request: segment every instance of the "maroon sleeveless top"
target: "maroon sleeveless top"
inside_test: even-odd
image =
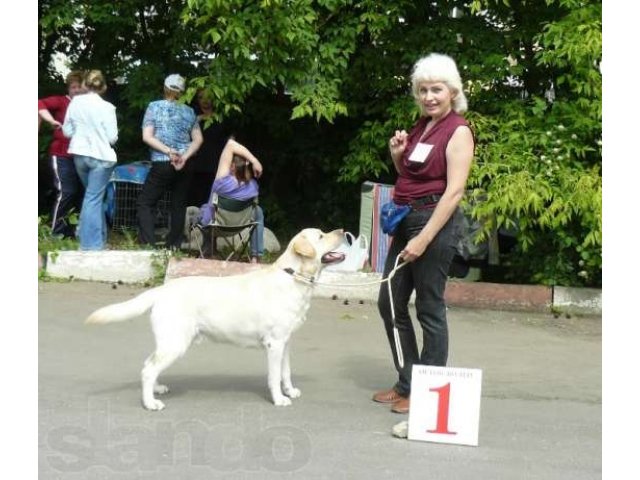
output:
[[[447,173],[446,150],[449,141],[456,129],[460,126],[469,126],[467,121],[460,115],[451,110],[447,115],[423,136],[423,132],[430,117],[421,117],[416,123],[408,134],[406,147],[401,158],[400,169],[394,190],[394,202],[398,204],[406,204],[423,197],[430,195],[443,193],[447,184]],[[421,163],[408,160],[418,143],[424,143],[432,147],[425,161]]]

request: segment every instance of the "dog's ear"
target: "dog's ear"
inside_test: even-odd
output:
[[[316,250],[306,237],[302,236],[298,236],[300,237],[296,238],[293,244],[293,248],[294,252],[295,252],[301,256],[310,258],[314,258],[316,255]]]

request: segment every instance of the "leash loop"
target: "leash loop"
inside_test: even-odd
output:
[[[396,257],[394,264],[394,268],[390,271],[388,277],[370,282],[353,284],[346,284],[342,283],[334,284],[330,284],[323,282],[319,282],[312,278],[308,278],[299,274],[294,272],[290,269],[285,270],[296,279],[310,285],[339,286],[363,286],[387,283],[388,292],[391,310],[394,340],[400,369],[404,367],[404,359],[398,331],[395,319],[395,311],[391,284],[391,280],[397,271],[408,264],[409,262],[400,263],[401,257],[399,253]]]
[[[395,311],[393,298],[392,291],[391,280],[399,268],[398,264],[401,259],[400,254],[398,254],[395,260],[394,267],[387,278],[387,285],[391,311],[393,330],[394,338],[398,360],[399,367],[404,368],[404,362],[403,353],[399,337],[399,333],[395,319]],[[401,264],[404,266],[408,262]]]

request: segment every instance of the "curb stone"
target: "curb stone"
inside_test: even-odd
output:
[[[588,315],[602,315],[601,290],[594,289],[489,283],[483,282],[467,282],[459,280],[451,280],[446,284],[445,299],[448,305],[456,307],[503,310],[550,312],[557,310],[569,313]],[[362,300],[377,301],[382,275],[378,273],[352,272],[337,272],[324,270],[320,276],[312,296],[320,298],[333,298],[356,301]],[[165,280],[187,275],[200,275],[223,276],[243,273],[264,267],[245,263],[198,259],[177,260],[172,258],[169,263]],[[415,302],[415,294],[410,298],[410,304]]]
[[[53,278],[72,278],[82,280],[133,283],[144,282],[153,278],[154,274],[153,265],[153,257],[156,252],[152,251],[129,251],[106,250],[102,251],[70,251],[48,252],[46,260],[46,273]]]
[[[602,293],[600,289],[561,287],[558,286],[553,288],[553,305],[554,309],[571,313],[584,314],[589,314],[597,311],[600,315],[602,311]]]
[[[586,315],[602,315],[601,289],[503,284],[449,280],[444,296],[448,305],[453,307],[546,312],[558,311]],[[133,283],[141,283],[154,278],[153,259],[155,251],[127,251],[106,250],[102,251],[62,251],[48,254],[44,266],[48,275],[55,278],[71,278],[82,280]],[[363,300],[376,302],[382,276],[378,273],[323,271],[313,292],[314,297],[356,301]],[[165,281],[175,278],[194,275],[217,276],[235,275],[258,269],[265,266],[238,262],[188,258],[177,259],[172,257],[168,262]],[[409,302],[414,303],[415,294]]]

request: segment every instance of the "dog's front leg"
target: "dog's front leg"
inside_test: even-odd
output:
[[[284,396],[281,389],[282,373],[282,364],[285,345],[285,341],[269,339],[264,341],[264,344],[267,351],[268,367],[268,384],[272,397],[273,402],[277,406],[286,406],[291,405],[291,401],[288,397]]]
[[[282,363],[282,386],[284,394],[291,398],[297,398],[301,396],[301,391],[292,385],[291,376],[290,360],[289,349],[289,341],[285,345],[283,354]]]

